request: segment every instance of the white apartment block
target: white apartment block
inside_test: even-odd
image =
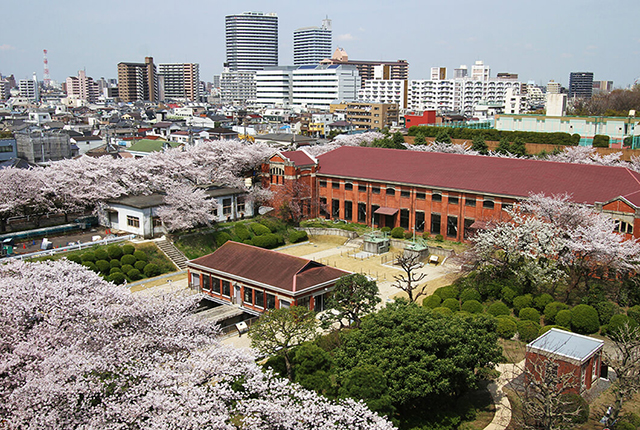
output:
[[[293,36],[293,50],[294,65],[317,65],[323,60],[331,57],[332,53],[332,37],[331,20],[327,18],[322,21],[322,27],[306,27],[295,30]]]
[[[407,108],[407,80],[369,80],[364,82],[364,87],[358,91],[358,100],[361,101],[376,103],[395,103],[399,108]]]
[[[39,89],[39,84],[37,79],[35,72],[32,79],[23,79],[19,80],[19,96],[34,101],[39,101],[40,96]]]
[[[228,70],[223,71],[221,77],[221,101],[227,104],[244,105],[250,100],[254,100],[256,96],[256,90],[255,71],[232,71]]]
[[[293,70],[298,68],[295,66],[287,66],[285,67],[270,67],[256,72],[255,79],[256,91],[255,104],[259,106],[273,106],[277,105],[288,106],[292,104],[293,76]]]
[[[80,70],[77,77],[71,76],[66,79],[66,84],[67,96],[72,99],[83,100],[94,104],[98,99],[100,95],[100,87],[98,83],[94,81],[91,77],[87,77],[85,70]]]

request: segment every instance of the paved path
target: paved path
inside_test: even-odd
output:
[[[501,374],[497,381],[489,384],[488,388],[493,398],[496,409],[494,417],[492,421],[484,430],[505,430],[511,421],[511,405],[503,389],[506,385],[521,374],[524,368],[524,360],[519,363],[514,364],[510,363],[502,363],[497,365],[496,368]]]

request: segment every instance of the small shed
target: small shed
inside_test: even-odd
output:
[[[566,391],[581,394],[590,389],[596,384],[600,377],[600,371],[602,359],[603,340],[597,339],[555,328],[552,328],[526,346],[525,366],[527,378],[534,378],[539,381],[544,377],[541,370],[551,368],[557,371],[558,376],[568,374],[572,375],[562,389]],[[547,364],[551,361],[551,367]]]

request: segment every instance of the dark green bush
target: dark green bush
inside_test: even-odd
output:
[[[254,234],[258,236],[263,235],[265,235],[271,233],[270,229],[264,225],[260,223],[253,223],[249,225]]]
[[[531,307],[533,306],[533,298],[531,294],[525,294],[527,295],[522,295],[517,297],[513,299],[513,307],[516,314],[518,314],[521,309]]]
[[[122,246],[122,253],[125,254],[134,254],[135,250],[135,248],[133,245],[129,244],[126,244]]]
[[[505,315],[510,315],[511,311],[508,306],[504,303],[500,301],[497,301],[492,304],[489,307],[487,312],[492,315],[498,317],[496,316]]]
[[[479,301],[471,299],[473,300],[468,300],[463,303],[461,308],[463,312],[464,311],[474,314],[482,313],[484,309],[483,305],[479,302]]]
[[[537,309],[529,307],[528,308],[524,308],[519,311],[519,318],[522,320],[529,320],[538,323],[540,322],[540,314]]]
[[[94,252],[92,251],[85,251],[81,256],[82,263],[83,262],[94,262],[96,261],[96,257]]]
[[[155,264],[151,263],[150,263],[145,266],[144,271],[145,276],[149,277],[153,277],[158,276],[162,273],[160,268]]]
[[[616,314],[620,313],[619,307],[617,304],[610,301],[604,301],[595,304],[594,307],[598,313],[599,319],[601,325],[605,325],[609,324],[610,318]]]
[[[141,279],[142,279],[142,275],[140,271],[139,270],[134,268],[134,269],[131,270],[127,272],[127,276],[128,276],[130,280],[135,281]]]
[[[115,259],[112,260],[111,259],[109,263],[112,268],[114,267],[119,268],[121,267],[121,262],[119,260]]]
[[[108,281],[112,282],[117,285],[123,284],[124,283],[126,279],[124,274],[123,273],[119,273],[115,272],[117,273],[110,274],[107,278]]]
[[[109,272],[109,274],[118,273],[122,273],[122,271],[120,267],[112,267]]]
[[[517,323],[517,331],[521,340],[528,343],[535,339],[538,335],[540,328],[539,324],[529,320],[522,320]]]
[[[95,255],[96,261],[101,260],[106,260],[108,261],[110,259],[106,250],[104,249],[99,249],[95,250]]]
[[[235,225],[234,229],[235,233],[239,240],[243,241],[251,239],[251,235],[248,229],[245,224],[240,223]]]
[[[433,312],[444,316],[448,316],[453,314],[453,312],[450,308],[442,306],[441,307],[437,307],[433,309]]]
[[[573,331],[582,334],[589,334],[597,332],[600,328],[598,314],[595,308],[591,306],[583,304],[580,304],[571,309],[571,326]]]
[[[277,239],[274,234],[269,233],[267,234],[253,237],[252,242],[253,245],[259,247],[268,249],[273,248],[277,246]]]
[[[555,323],[555,318],[557,314],[560,310],[565,310],[570,308],[567,304],[555,301],[545,306],[544,313],[545,322],[548,324],[552,324]]]
[[[598,147],[604,148],[608,148],[609,146],[610,137],[606,135],[594,135],[592,146],[595,148],[600,148]]]
[[[510,339],[514,336],[517,331],[517,324],[512,319],[504,317],[497,317],[497,326],[496,331],[498,335],[502,338],[506,339]]]
[[[110,263],[106,260],[97,260],[95,263],[99,271],[106,274],[110,272],[111,267]]]
[[[444,238],[443,235],[439,234],[438,233],[435,237],[435,240],[439,242],[443,242]]]
[[[621,421],[625,421],[630,423],[636,428],[640,427],[640,417],[638,414],[634,413],[629,413],[624,415],[621,419]]]
[[[460,293],[460,300],[463,304],[464,303],[469,300],[475,300],[479,302],[482,300],[480,293],[475,289],[471,288],[467,288],[469,289],[466,289]]]
[[[302,242],[308,240],[308,235],[306,231],[302,231],[294,230],[289,235],[289,240],[291,243],[295,243]]]
[[[413,233],[410,231],[406,231],[404,234],[404,238],[407,239],[411,239],[413,237]]]
[[[121,266],[121,270],[123,273],[127,273],[134,268],[132,265],[126,264]]]
[[[458,300],[453,298],[448,298],[443,301],[442,306],[450,309],[455,312],[460,310],[460,304]]]
[[[572,315],[570,310],[560,310],[556,315],[555,320],[555,324],[559,326],[567,328],[571,328],[571,319]]]
[[[148,261],[148,258],[145,252],[140,250],[136,250],[133,255],[136,259],[137,260],[144,261]]]
[[[632,423],[625,421],[618,421],[617,423],[616,421],[615,429],[618,430],[636,430],[637,428]]]
[[[391,233],[391,237],[395,238],[400,239],[404,238],[404,229],[401,227],[396,227],[392,229]]]
[[[90,261],[84,261],[83,260],[82,265],[97,273],[99,271],[97,267],[94,262]]]
[[[617,332],[627,324],[632,328],[638,325],[637,323],[626,315],[621,314],[617,314],[612,317],[609,322],[606,329],[606,334],[611,335]]]
[[[545,293],[535,297],[534,300],[534,307],[541,312],[543,312],[546,306],[550,303],[554,301],[552,296],[549,294]]]
[[[381,232],[385,233],[389,233],[391,232],[391,228],[389,227],[382,227],[381,230]]]
[[[514,298],[518,296],[517,292],[510,287],[503,287],[501,291],[501,297],[504,302],[508,304],[512,305],[513,303]]]
[[[263,218],[258,222],[265,226],[271,231],[269,232],[275,233],[278,231],[286,229],[285,228],[285,227],[281,220],[280,220],[276,218]]]
[[[430,238],[430,233],[428,232],[424,232],[422,235],[423,239],[425,239],[425,240]]]
[[[123,251],[121,247],[117,245],[110,245],[107,249],[108,254],[111,259],[119,259],[123,256]]]
[[[586,423],[589,417],[590,409],[588,404],[583,397],[575,393],[566,393],[562,395],[563,409],[566,412],[570,413],[574,413],[579,410],[578,414],[572,418],[572,422],[579,424]],[[618,429],[617,425],[615,429]]]
[[[139,260],[141,261],[136,261],[134,265],[134,268],[142,272],[143,271],[145,266],[148,264],[147,261],[145,261]]]
[[[231,236],[226,232],[216,232],[215,237],[216,244],[219,248],[221,246],[228,241],[231,240]]]
[[[445,300],[451,298],[457,298],[458,296],[458,290],[454,285],[451,285],[447,286],[441,287],[435,290],[434,294],[438,295],[442,300]]]
[[[423,306],[426,307],[433,309],[440,306],[442,300],[439,295],[433,294],[423,299]]]
[[[121,257],[120,261],[123,266],[125,265],[129,265],[133,266],[137,260],[137,259],[134,255],[126,254]]]
[[[76,263],[80,264],[82,263],[82,259],[80,255],[78,254],[70,254],[65,257],[70,261],[72,261]]]
[[[631,318],[638,324],[640,324],[640,305],[636,305],[628,309],[627,314],[630,318]]]

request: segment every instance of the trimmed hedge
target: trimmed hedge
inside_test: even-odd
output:
[[[94,262],[96,261],[96,257],[94,252],[92,251],[85,251],[81,256],[82,263],[83,262]]]
[[[594,307],[598,313],[600,324],[605,325],[609,324],[610,319],[616,314],[620,313],[619,307],[616,303],[609,301],[606,301],[595,304]]]
[[[483,301],[482,300],[480,293],[475,289],[471,288],[468,288],[460,293],[460,299],[463,304],[467,301],[471,300],[475,300],[479,302]]]
[[[467,300],[467,301],[463,303],[461,309],[472,314],[478,314],[483,312],[484,308],[483,306],[479,301],[475,300]]]
[[[82,264],[84,266],[95,272],[98,272],[98,269],[94,262],[90,261],[83,261]]]
[[[289,235],[289,242],[294,243],[302,242],[308,240],[308,235],[306,231],[302,231],[294,230]]]
[[[126,279],[124,274],[122,273],[112,273],[114,274],[110,274],[107,278],[108,281],[112,282],[117,285],[123,284],[124,283]]]
[[[111,266],[108,260],[98,260],[95,262],[96,266],[101,273],[109,273]]]
[[[520,310],[519,314],[519,318],[522,320],[529,320],[538,323],[540,322],[540,313],[535,308],[527,307],[529,308],[524,308]]]
[[[510,287],[506,286],[502,288],[501,293],[502,300],[507,303],[511,305],[513,304],[513,302],[514,298],[518,296],[518,293]]]
[[[142,275],[140,271],[139,270],[134,268],[128,272],[127,271],[127,276],[133,281],[135,281],[141,279],[142,279]]]
[[[264,225],[260,223],[253,223],[249,225],[251,229],[256,236],[259,236],[268,234],[272,232],[269,228]]]
[[[224,232],[217,232],[215,235],[215,239],[217,247],[221,246],[228,241],[231,240],[231,236],[228,233]]]
[[[120,261],[116,259],[111,259],[109,263],[112,268],[119,268],[121,267],[121,263]]]
[[[539,324],[529,320],[522,320],[517,323],[517,331],[521,340],[528,343],[535,339],[538,335],[540,328]]]
[[[590,409],[589,405],[584,398],[579,395],[575,393],[566,393],[561,396],[563,404],[562,409],[567,412],[574,413],[578,411],[577,415],[573,416],[571,422],[578,424],[586,423],[588,420],[590,412]],[[618,425],[616,425],[616,429],[619,429]]]
[[[541,327],[538,333],[538,336],[540,336],[553,328],[555,328],[567,331],[571,331],[569,328],[556,325],[546,325]]]
[[[432,312],[437,313],[443,316],[448,316],[453,314],[453,312],[450,308],[442,306],[441,307],[437,307],[432,310],[434,311]]]
[[[72,261],[78,264],[82,264],[82,259],[80,255],[78,254],[71,254],[65,257],[70,261]]]
[[[534,298],[534,307],[541,312],[543,312],[546,306],[550,303],[554,301],[553,297],[549,294],[544,293]]]
[[[400,239],[404,238],[404,229],[401,227],[396,227],[392,229],[391,233],[391,237],[394,238]]]
[[[143,271],[145,266],[148,264],[147,261],[145,261],[139,260],[141,261],[136,261],[134,265],[134,268],[142,272]]]
[[[584,304],[580,304],[571,309],[571,324],[572,330],[580,334],[591,334],[596,332],[600,329],[598,313],[594,307]]]
[[[423,306],[426,307],[433,309],[440,306],[442,300],[439,295],[433,294],[423,299]]]
[[[129,244],[126,244],[122,246],[122,253],[125,254],[134,254],[135,250],[135,248],[133,245]]]
[[[548,324],[552,324],[555,323],[555,318],[557,314],[560,310],[565,310],[570,308],[567,304],[556,301],[554,301],[545,306],[544,313],[545,322]]]
[[[131,265],[127,264],[123,264],[121,267],[121,269],[123,273],[126,273],[135,268]]]
[[[112,259],[120,259],[123,255],[123,251],[121,247],[117,245],[110,245],[107,249],[108,256]]]
[[[110,259],[106,250],[102,249],[98,249],[94,252],[95,254],[96,261],[100,260],[104,260],[108,261]]]
[[[449,298],[445,300],[444,300],[442,304],[442,306],[450,309],[455,312],[460,310],[460,304],[458,300],[453,298]]]
[[[452,139],[460,139],[471,140],[477,136],[488,141],[499,141],[502,139],[512,142],[518,139],[527,143],[533,143],[569,146],[578,146],[580,139],[580,135],[561,132],[544,133],[540,132],[510,131],[491,129],[451,128],[443,130]],[[443,133],[442,127],[428,126],[411,126],[408,131],[408,136],[436,137]]]
[[[160,268],[155,264],[151,263],[150,263],[145,266],[144,271],[145,276],[149,277],[153,277],[158,276],[162,273]]]
[[[235,233],[238,238],[242,241],[249,240],[251,239],[251,235],[248,229],[245,224],[240,223],[235,225],[234,230]]]
[[[519,313],[521,309],[528,308],[533,306],[533,298],[531,294],[525,294],[527,295],[522,295],[517,297],[513,299],[513,306],[515,313]]]
[[[143,251],[138,250],[134,251],[133,255],[136,259],[137,260],[144,261],[148,261],[148,258],[145,252]]]
[[[640,305],[636,305],[628,309],[627,314],[629,317],[636,321],[637,324],[640,324]]]
[[[112,267],[110,270],[109,274],[118,273],[122,273],[122,272],[121,268],[117,267]]]
[[[606,328],[606,332],[608,336],[620,330],[625,324],[629,324],[630,328],[637,326],[637,323],[626,315],[621,314],[617,314],[612,317],[609,322],[608,326]]]
[[[571,328],[571,321],[572,315],[570,310],[562,310],[557,313],[557,314],[555,318],[555,324],[559,326],[567,328]]]
[[[502,338],[507,339],[511,339],[516,334],[517,330],[517,324],[510,318],[502,316],[497,318],[497,326],[496,331],[498,335]]]
[[[451,285],[447,286],[441,287],[435,290],[434,294],[438,295],[442,300],[445,300],[451,298],[457,298],[458,296],[458,290],[455,286]]]
[[[489,307],[487,312],[492,315],[498,317],[496,316],[505,315],[510,315],[511,311],[508,306],[504,303],[500,301],[497,301],[492,304]]]

